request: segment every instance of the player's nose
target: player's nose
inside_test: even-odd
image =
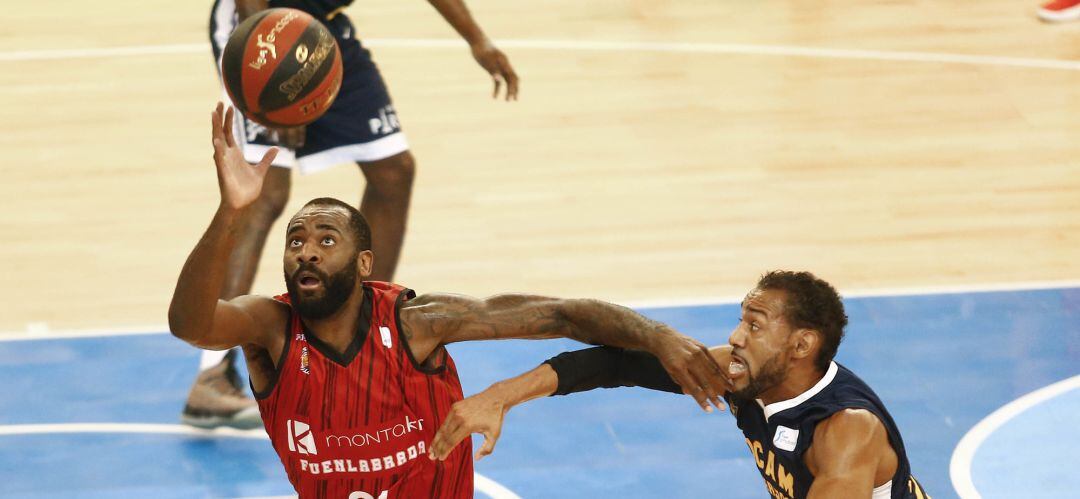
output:
[[[321,256],[317,250],[312,248],[313,245],[304,245],[297,254],[298,263],[317,263],[321,260]]]
[[[736,327],[729,336],[728,343],[732,346],[741,348],[745,346],[744,342],[745,338],[745,335],[741,327]]]

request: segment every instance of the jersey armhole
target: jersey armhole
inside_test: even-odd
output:
[[[440,374],[445,371],[447,363],[446,359],[447,355],[445,346],[440,346],[432,351],[431,357],[439,355],[441,362],[433,366],[425,365],[425,363],[418,362],[410,348],[409,344],[404,332],[400,315],[400,309],[404,302],[415,297],[415,293],[412,289],[404,288],[396,299],[394,307],[394,317],[395,323],[398,333],[399,341],[414,369],[422,373],[432,375]]]
[[[285,322],[284,335],[284,344],[281,352],[268,379],[267,385],[264,390],[260,391],[255,390],[249,372],[249,385],[256,400],[261,400],[265,399],[271,395],[276,387],[285,363],[288,357],[292,341],[293,310],[289,304],[289,315]]]

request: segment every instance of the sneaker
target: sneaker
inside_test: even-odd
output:
[[[262,426],[262,421],[256,401],[248,395],[235,366],[235,351],[230,351],[223,361],[213,367],[202,371],[197,375],[180,418],[184,424],[200,428],[209,429],[225,426],[240,429],[250,429]]]
[[[1037,8],[1037,14],[1040,19],[1047,22],[1062,22],[1080,20],[1080,0],[1053,0]]]

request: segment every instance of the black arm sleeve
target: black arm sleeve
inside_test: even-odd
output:
[[[625,386],[635,386],[681,394],[683,390],[672,379],[655,356],[645,352],[609,347],[598,347],[563,353],[544,362],[552,367],[558,377],[558,388],[552,395],[565,395],[600,388],[611,388]]]

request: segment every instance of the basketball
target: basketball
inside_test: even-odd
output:
[[[308,124],[323,115],[333,102],[341,86],[342,72],[341,55],[336,41],[328,29],[308,14],[298,10],[285,8],[275,8],[259,12],[243,21],[230,36],[223,52],[221,66],[224,85],[236,108],[249,118],[268,127],[290,127]]]

